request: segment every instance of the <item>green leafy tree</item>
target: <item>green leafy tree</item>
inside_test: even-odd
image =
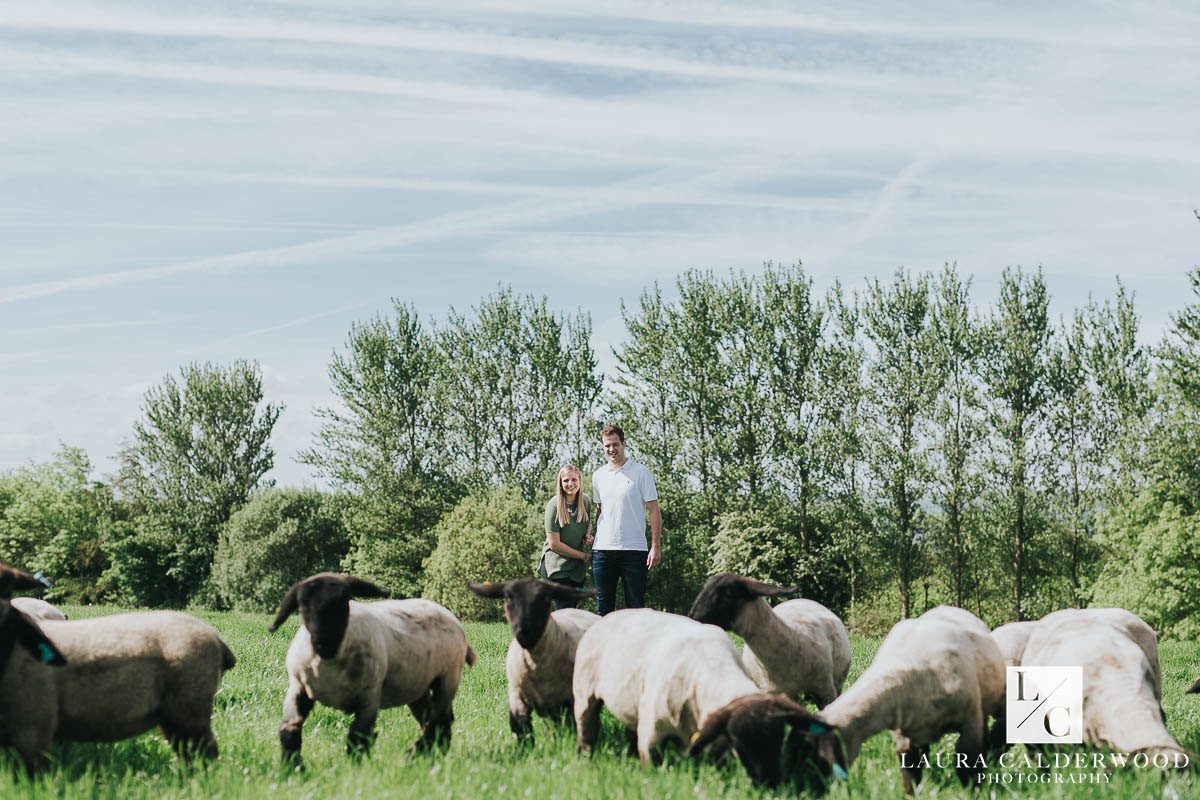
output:
[[[413,309],[396,302],[390,316],[381,316],[352,326],[343,352],[335,353],[328,370],[337,405],[317,410],[321,423],[312,447],[299,456],[348,495],[343,508],[345,526],[355,538],[346,562],[346,569],[409,596],[419,591],[421,565],[433,548],[430,529],[461,494],[460,483],[451,477],[445,452],[446,424],[431,387],[445,365],[434,336],[427,332]]]
[[[875,280],[868,287],[863,307],[863,330],[872,350],[867,368],[873,424],[868,431],[871,467],[883,504],[882,513],[874,527],[895,565],[902,613],[907,618],[913,610],[913,582],[923,574],[924,521],[921,504],[927,494],[930,477],[929,459],[922,439],[942,379],[932,358],[931,309],[929,279],[899,271],[889,287]]]
[[[981,367],[991,400],[988,418],[993,435],[991,466],[998,480],[997,494],[1002,528],[997,545],[1006,563],[1012,588],[1011,613],[1018,620],[1027,619],[1027,579],[1030,568],[1029,554],[1039,527],[1031,508],[1036,504],[1037,480],[1045,466],[1046,427],[1052,392],[1050,381],[1050,345],[1052,332],[1048,315],[1048,295],[1041,271],[1027,277],[1022,271],[1005,270],[1002,279],[999,305],[987,325],[989,347]]]
[[[182,367],[178,378],[170,374],[145,394],[141,418],[135,422],[131,438],[120,451],[119,489],[147,515],[137,523],[137,530],[112,544],[113,576],[131,581],[136,571],[156,570],[156,589],[148,594],[140,590],[131,592],[130,599],[143,603],[182,605],[197,595],[209,574],[220,528],[262,482],[274,461],[269,438],[283,406],[263,401],[261,373],[257,365],[240,360],[227,367],[196,363]],[[136,555],[134,563],[118,563],[121,557]]]
[[[102,548],[104,537],[121,512],[109,486],[91,480],[92,464],[82,449],[62,445],[49,462],[23,467],[0,478],[0,561],[32,571],[42,570],[56,585],[46,593],[51,600],[86,601],[98,599],[103,593],[100,578],[108,564]]]
[[[276,607],[291,585],[318,571],[336,571],[350,544],[337,504],[340,498],[311,489],[281,489],[271,488],[257,493],[233,515],[222,531],[213,564],[212,579],[217,597],[225,607],[249,611],[269,611]]]
[[[532,576],[545,539],[541,514],[532,508],[515,487],[500,487],[484,495],[469,495],[445,515],[435,528],[436,546],[425,567],[423,595],[440,603],[464,620],[498,620],[502,618],[502,604],[479,598],[467,589],[466,582],[492,582]]]
[[[979,552],[971,524],[973,508],[982,489],[976,457],[983,437],[977,370],[983,344],[978,325],[971,315],[970,282],[961,280],[953,266],[947,265],[936,284],[932,316],[932,356],[936,371],[944,377],[935,410],[936,435],[934,499],[942,514],[937,523],[942,560],[948,567],[948,579],[955,605],[965,608],[973,579],[972,561]]]
[[[447,326],[438,334],[442,363],[436,385],[437,404],[446,421],[446,449],[454,461],[454,471],[470,485],[512,484],[519,487],[529,501],[539,496],[569,447],[578,447],[577,437],[592,409],[572,406],[593,394],[600,378],[587,372],[595,361],[588,342],[591,321],[584,314],[562,318],[549,310],[546,299],[515,295],[510,289],[502,288],[466,315],[451,311]]]

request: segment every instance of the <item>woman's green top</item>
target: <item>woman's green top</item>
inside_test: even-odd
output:
[[[587,496],[583,495],[586,506],[588,522],[575,522],[576,504],[567,505],[571,520],[565,526],[559,523],[557,511],[557,499],[553,496],[545,507],[545,530],[557,532],[563,543],[577,550],[583,550],[585,537],[589,528],[594,522],[594,505]],[[546,576],[553,581],[563,579],[581,583],[586,582],[587,564],[581,559],[564,556],[551,551],[548,540],[543,549],[543,560]]]

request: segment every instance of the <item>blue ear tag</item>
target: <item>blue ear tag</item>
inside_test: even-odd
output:
[[[819,735],[829,732],[829,727],[818,722],[809,722],[808,734]]]
[[[848,780],[848,772],[839,764],[833,764],[833,775],[839,780]]]
[[[48,664],[54,661],[57,656],[56,652],[45,642],[39,642],[38,645],[41,663]]]

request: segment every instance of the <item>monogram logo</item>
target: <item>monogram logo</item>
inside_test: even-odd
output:
[[[1054,667],[1020,666],[1007,668],[1006,712],[1007,742],[1012,743],[1083,743],[1082,711],[1082,667]]]

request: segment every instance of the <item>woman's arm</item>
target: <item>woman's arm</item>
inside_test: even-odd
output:
[[[585,561],[590,561],[591,554],[571,547],[562,542],[559,533],[555,531],[546,531],[547,541],[551,550],[560,555]]]

